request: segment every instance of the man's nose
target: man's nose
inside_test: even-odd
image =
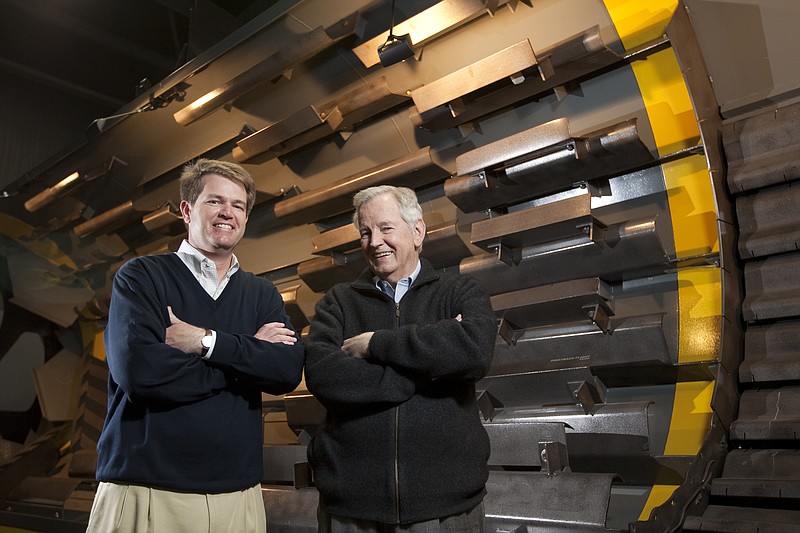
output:
[[[382,236],[378,233],[373,233],[370,238],[370,243],[369,243],[371,247],[376,248],[382,244],[383,242]]]

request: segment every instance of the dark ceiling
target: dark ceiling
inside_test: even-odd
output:
[[[37,83],[45,84],[59,91],[77,95],[102,107],[115,110],[136,97],[149,83],[156,84],[174,70],[276,2],[272,0],[3,0],[0,6],[0,66]]]

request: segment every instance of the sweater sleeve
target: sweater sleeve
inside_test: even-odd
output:
[[[350,407],[368,406],[375,408],[387,407],[403,403],[413,395],[416,389],[416,384],[409,376],[394,368],[363,359],[351,357],[341,349],[344,338],[344,315],[341,305],[337,302],[333,291],[329,291],[317,305],[306,344],[306,384],[309,390],[328,410],[346,412]]]
[[[213,354],[208,361],[209,365],[222,369],[231,375],[255,385],[262,391],[277,395],[293,391],[301,381],[304,361],[304,350],[299,333],[296,333],[297,342],[293,345],[274,343],[258,339],[252,335],[235,334],[217,331],[217,339]],[[263,291],[258,312],[259,324],[273,322],[283,322],[287,328],[294,330],[279,292],[272,284],[261,284],[259,289],[252,289]]]
[[[226,376],[221,370],[210,367],[197,357],[191,356],[165,343],[166,329],[169,323],[165,302],[161,301],[150,270],[144,266],[143,262],[134,260],[125,265],[115,274],[107,325],[104,333],[107,361],[112,378],[121,388],[132,402],[151,402],[188,403],[210,397],[226,386]]]
[[[372,358],[385,365],[429,379],[445,378],[472,381],[477,381],[486,375],[491,365],[497,330],[496,321],[489,298],[472,278],[460,276],[450,290],[450,294],[438,296],[448,301],[438,303],[449,310],[448,317],[432,323],[408,324],[393,330],[378,330],[370,340],[370,351]],[[461,315],[460,321],[454,317]]]

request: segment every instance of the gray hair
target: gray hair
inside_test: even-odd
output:
[[[355,209],[353,217],[353,224],[360,229],[360,210],[362,206],[371,200],[384,194],[388,194],[392,196],[397,203],[402,218],[410,228],[413,228],[417,221],[423,218],[422,209],[418,201],[416,194],[412,189],[405,187],[399,187],[388,185],[380,185],[364,189],[356,193],[353,198],[353,205]]]

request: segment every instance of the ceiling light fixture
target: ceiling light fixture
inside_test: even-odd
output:
[[[391,22],[388,36],[386,42],[381,45],[378,49],[378,55],[382,66],[386,67],[413,57],[414,53],[409,33],[402,35],[393,35],[395,11],[395,0],[392,0],[391,9]]]

